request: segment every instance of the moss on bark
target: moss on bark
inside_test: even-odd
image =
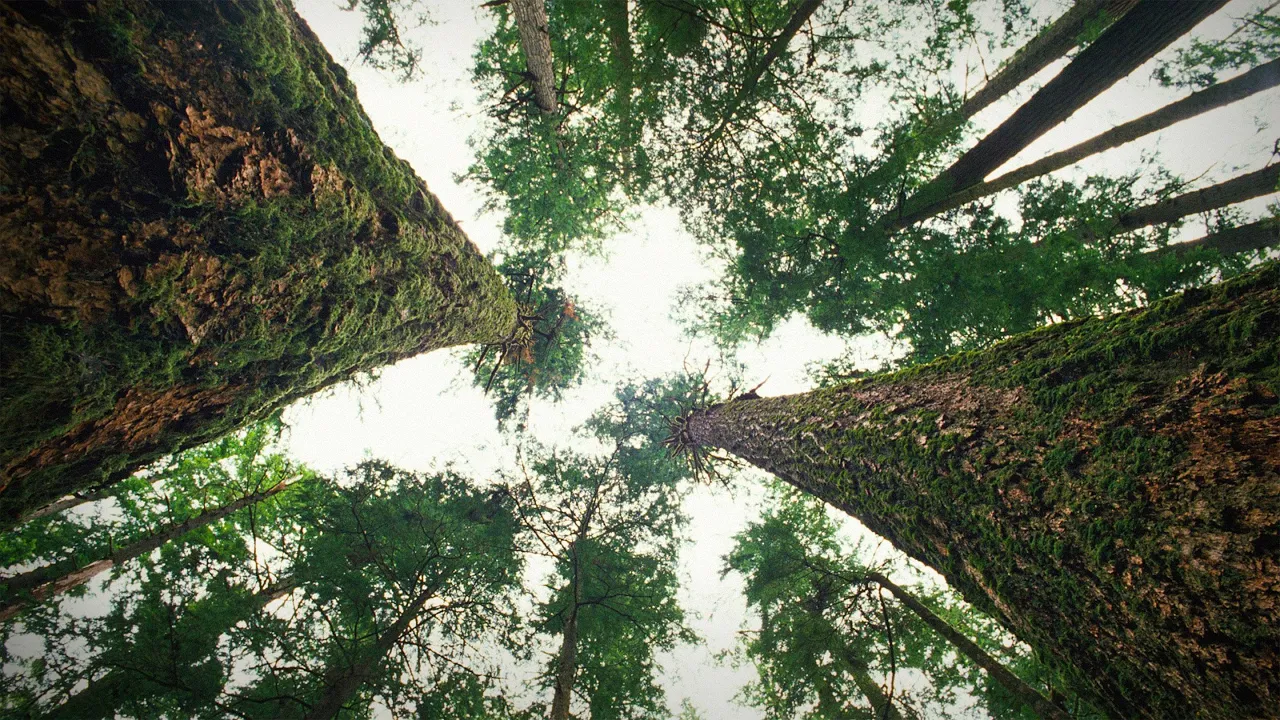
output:
[[[1066,668],[1076,686],[1117,717],[1273,717],[1280,706],[1280,304],[1280,265],[1271,264],[1238,279],[1162,301],[1143,311],[1058,325],[1018,336],[985,352],[965,354],[843,386],[783,397],[735,400],[689,416],[686,442],[723,448],[848,512],[910,555],[941,572],[968,600],[1001,618],[1017,635]]]
[[[0,354],[0,524],[70,491],[113,481],[160,455],[210,439],[288,402],[364,371],[430,350],[463,343],[499,341],[514,324],[515,305],[498,276],[409,166],[381,144],[345,75],[287,3],[250,0],[217,3],[108,0],[92,3],[0,5]]]

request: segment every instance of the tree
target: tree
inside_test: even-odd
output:
[[[689,454],[720,447],[843,509],[914,558],[939,571],[970,603],[994,615],[1044,657],[1069,667],[1072,683],[1106,712],[1128,717],[1265,715],[1277,696],[1274,569],[1257,554],[1277,529],[1277,338],[1274,314],[1280,288],[1280,266],[1272,263],[1234,280],[1155,303],[1147,309],[1106,318],[1063,323],[1010,339],[994,348],[811,393],[773,398],[739,398],[686,415],[674,429],[672,444]]]
[[[594,459],[563,452],[534,451],[530,470],[523,483],[510,486],[524,530],[526,552],[547,557],[556,563],[550,598],[538,607],[538,632],[560,637],[546,680],[553,691],[549,717],[560,720],[570,717],[575,695],[583,697],[592,720],[664,716],[663,690],[656,684],[654,654],[693,637],[683,624],[684,615],[676,601],[676,561],[679,494],[666,473],[642,473],[644,468],[658,468],[650,462],[634,463],[637,448],[626,448],[631,435],[614,438],[614,450],[607,459]]]
[[[1053,153],[1020,168],[1015,169],[986,182],[978,182],[948,195],[914,211],[890,220],[885,226],[890,229],[903,228],[973,201],[1016,186],[1035,178],[1070,166],[1088,157],[1122,145],[1182,121],[1280,85],[1280,60],[1273,60],[1230,80],[1208,87],[1136,119],[1122,124],[1064,150]]]
[[[726,572],[735,571],[745,576],[748,604],[760,616],[760,630],[746,633],[741,649],[757,667],[761,679],[747,694],[773,717],[793,717],[798,707],[812,704],[811,717],[846,717],[868,704],[875,717],[947,717],[960,692],[975,693],[981,705],[987,705],[987,687],[996,682],[1021,716],[1020,704],[1034,717],[1064,718],[1068,716],[976,643],[933,612],[915,596],[928,597],[932,605],[943,602],[937,592],[906,591],[886,580],[884,567],[868,568],[858,560],[867,549],[860,545],[850,550],[838,539],[835,527],[821,505],[779,492],[774,494],[774,506],[737,536],[734,549],[726,558]],[[923,673],[930,685],[914,691],[899,688],[896,675],[910,669]],[[887,603],[873,591],[876,584],[892,589],[902,605]],[[1035,669],[1024,652],[1015,646],[1012,659],[1025,669]],[[950,656],[956,651],[965,670],[957,670]],[[871,677],[871,672],[886,676],[885,688]],[[953,604],[946,607],[954,613],[973,613]],[[986,674],[985,684],[975,671],[979,666]],[[999,644],[990,637],[982,637],[987,644]]]
[[[0,606],[0,621],[7,621],[30,606],[80,587],[98,575],[145,556],[176,539],[209,528],[246,509],[261,511],[260,504],[297,484],[314,479],[311,471],[268,451],[269,445],[278,436],[279,425],[263,424],[177,456],[145,478],[137,478],[114,497],[115,504],[126,512],[122,522],[76,527],[77,523],[48,524],[43,527],[26,528],[9,542],[9,564],[38,564],[35,568],[0,579],[5,598]]]
[[[515,304],[498,277],[415,174],[380,142],[356,100],[354,89],[303,22],[283,6],[253,1],[213,5],[130,2],[51,9],[19,4],[0,21],[0,71],[5,77],[0,183],[5,189],[7,235],[0,310],[4,317],[0,364],[0,520],[4,525],[67,494],[107,486],[164,454],[212,439],[302,396],[393,361],[445,346],[499,340],[515,325]]]
[[[483,691],[493,672],[473,667],[472,646],[495,642],[513,613],[510,602],[521,564],[512,547],[516,527],[509,503],[501,492],[479,490],[465,479],[451,472],[417,476],[376,461],[367,461],[352,469],[344,482],[318,486],[294,520],[301,533],[293,576],[304,593],[295,596],[293,610],[285,616],[260,614],[230,634],[231,658],[252,680],[226,689],[217,707],[208,708],[204,716],[301,717],[367,716],[374,699],[397,715],[418,711],[424,704],[485,706]]]
[[[595,356],[591,349],[593,341],[610,338],[611,332],[598,311],[572,297],[565,288],[563,258],[558,262],[542,253],[522,252],[502,257],[496,266],[517,297],[519,310],[517,325],[502,342],[480,346],[464,353],[464,360],[472,369],[474,385],[493,395],[495,414],[500,423],[514,421],[517,427],[523,428],[530,398],[540,398],[558,401],[565,391],[582,383]]]
[[[1211,0],[1203,2],[1170,4],[1154,0],[1140,0],[1133,9],[1126,13],[1083,51],[1059,74],[1000,125],[964,154],[930,184],[931,188],[943,188],[947,191],[961,190],[979,182],[1041,135],[1059,124],[1090,100],[1126,76],[1144,62],[1224,5],[1225,1]]]

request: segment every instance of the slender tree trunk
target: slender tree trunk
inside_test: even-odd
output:
[[[747,73],[738,91],[725,109],[718,124],[703,141],[704,148],[714,146],[722,136],[737,113],[756,91],[761,80],[770,67],[784,53],[793,38],[821,5],[823,0],[800,0],[796,9],[784,27],[770,44],[764,56]]]
[[[897,230],[976,200],[1019,185],[1032,179],[1072,165],[1088,157],[1122,145],[1180,122],[1280,85],[1280,60],[1273,60],[1232,79],[1212,86],[1134,120],[1125,123],[1065,150],[1057,152],[986,182],[980,183],[959,191],[886,223],[888,229]]]
[[[208,3],[114,0],[104,3],[0,3],[0,328],[0,532],[24,514],[77,491],[105,487],[164,455],[208,441],[292,401],[366,370],[441,347],[501,340],[515,324],[515,305],[500,278],[411,168],[381,143],[344,72],[285,1],[242,0]]]
[[[1181,255],[1189,251],[1202,248],[1215,250],[1223,256],[1280,246],[1280,223],[1273,217],[1264,219],[1204,236],[1194,240],[1173,244],[1145,253],[1148,257],[1161,257],[1169,255]]]
[[[951,193],[978,183],[1042,135],[1061,123],[1095,97],[1110,87],[1221,7],[1227,0],[1191,0],[1176,2],[1161,0],[1141,0],[1136,6],[1117,21],[1083,51],[1063,70],[1012,115],[967,152],[930,184],[931,192]]]
[[[515,20],[522,50],[533,89],[535,103],[544,113],[553,114],[558,112],[553,60],[549,31],[549,23],[544,0],[509,0],[509,5]]]
[[[1131,9],[1138,0],[1077,0],[1069,10],[1044,29],[1025,45],[990,79],[961,105],[958,115],[962,123],[1001,98],[1075,47],[1088,24],[1094,22],[1112,23]]]
[[[578,638],[578,618],[581,605],[584,568],[580,556],[581,544],[586,540],[595,509],[594,502],[587,507],[579,523],[576,536],[570,549],[572,556],[572,583],[571,594],[572,604],[566,617],[562,634],[562,644],[557,659],[557,670],[553,693],[553,700],[550,715],[551,720],[568,720],[572,699],[572,691],[575,680],[577,666],[576,662]]]
[[[870,571],[865,577],[887,590],[931,628],[955,646],[958,651],[985,671],[991,677],[1039,717],[1054,720],[1069,720],[1069,715],[1044,697],[1041,693],[1011,672],[1001,663],[964,635],[957,631],[909,593],[881,574]]]
[[[30,599],[23,597],[12,598],[0,607],[0,622],[7,621],[33,602],[40,602],[82,585],[103,572],[159,548],[168,542],[189,532],[212,524],[239,510],[273,496],[290,486],[290,482],[281,482],[266,490],[247,495],[220,507],[204,511],[192,518],[166,526],[154,534],[130,544],[106,557],[69,572],[62,572],[56,567],[39,568],[11,577],[3,582],[8,593],[30,592]]]
[[[606,20],[610,41],[611,62],[614,67],[617,83],[613,95],[615,114],[621,130],[621,146],[618,150],[624,156],[624,165],[631,168],[633,149],[638,139],[632,115],[632,96],[634,88],[634,56],[630,25],[629,0],[608,0],[605,8]]]
[[[1168,223],[1190,215],[1206,212],[1276,192],[1280,177],[1280,162],[1212,186],[1182,194],[1129,211],[1116,219],[1115,230],[1122,232],[1158,224]]]
[[[73,495],[62,498],[57,501],[48,504],[20,518],[16,524],[21,524],[59,513],[81,505],[102,499],[110,495],[109,490],[105,489],[80,495]]]
[[[870,675],[870,669],[868,664],[850,650],[846,649],[843,653],[842,659],[849,669],[855,685],[871,705],[876,718],[883,718],[887,720],[907,720],[899,708],[885,692],[881,686]]]
[[[684,447],[720,447],[849,513],[909,555],[939,571],[971,603],[991,613],[1043,655],[1062,664],[1080,691],[1117,717],[1269,717],[1280,704],[1280,572],[1276,540],[1280,532],[1280,265],[1272,263],[1234,280],[1164,300],[1143,311],[1063,323],[1016,336],[990,349],[800,395],[737,399],[688,415],[679,438]]]
[[[373,647],[351,666],[335,668],[326,672],[326,691],[318,703],[310,708],[305,720],[329,720],[335,717],[363,683],[373,676],[378,666],[418,617],[426,603],[437,592],[434,586],[427,586],[401,613],[393,624],[380,634]]]

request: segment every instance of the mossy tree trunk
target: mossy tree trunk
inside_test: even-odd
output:
[[[514,324],[515,305],[498,276],[409,166],[382,144],[357,101],[354,87],[286,2],[154,3],[132,0],[0,5],[0,433],[0,525],[73,491],[106,485],[166,453],[204,442],[323,387],[391,362],[444,346],[500,340]]]
[[[1273,717],[1280,705],[1280,367],[1280,265],[1273,264],[1221,285],[1187,292],[1139,312],[1066,323],[1018,336],[991,349],[805,394],[770,398],[741,398],[694,413],[686,419],[685,445],[723,448],[846,511],[915,558],[936,569],[972,603],[994,614],[1043,655],[1059,660],[1078,687],[1118,717]]]

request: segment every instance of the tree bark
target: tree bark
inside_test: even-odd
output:
[[[1043,656],[1057,660],[1079,691],[1119,717],[1262,717],[1280,707],[1280,457],[1280,265],[1273,262],[1240,278],[1164,300],[1141,312],[1063,323],[1014,337],[990,349],[800,395],[733,400],[689,415],[682,444],[722,448],[859,518],[868,528],[943,575],[970,603],[993,614]]]
[[[1042,695],[967,637],[953,628],[913,596],[880,573],[870,572],[865,577],[887,590],[905,606],[918,616],[924,623],[955,646],[958,651],[979,667],[1039,717],[1055,720],[1069,720],[1069,715]]]
[[[1083,51],[1061,72],[999,126],[991,132],[929,185],[948,194],[976,184],[1042,135],[1061,123],[1095,97],[1103,92],[1224,5],[1227,0],[1192,0],[1177,2],[1162,0],[1141,0],[1136,6],[1117,21]]]
[[[120,1],[96,3],[16,3],[0,5],[0,355],[0,531],[29,511],[84,488],[105,487],[165,454],[205,442],[296,399],[384,364],[449,345],[499,341],[515,324],[515,304],[496,273],[409,166],[382,144],[357,101],[354,88],[303,21],[283,3],[249,0],[209,3]]]
[[[991,78],[976,92],[962,103],[958,114],[961,122],[966,121],[1014,89],[1075,47],[1080,36],[1091,22],[1112,23],[1131,9],[1138,0],[1077,0],[1069,10],[1044,29],[1025,45]]]
[[[773,63],[783,54],[790,42],[821,5],[823,0],[801,0],[788,22],[770,44],[764,56],[747,73],[740,88],[728,105],[716,127],[707,135],[702,144],[706,147],[712,146],[719,140],[736,114],[758,88],[760,81]]]
[[[534,93],[535,105],[546,114],[556,114],[559,108],[556,95],[554,69],[549,30],[549,23],[544,0],[510,0],[508,4],[515,20],[522,50]]]
[[[1185,193],[1129,211],[1117,218],[1114,230],[1122,232],[1158,224],[1169,223],[1187,216],[1220,208],[1276,192],[1280,177],[1280,162],[1212,186]]]
[[[38,568],[6,579],[3,583],[8,593],[20,593],[29,590],[29,597],[12,597],[0,607],[0,623],[9,620],[33,602],[41,602],[84,584],[105,571],[157,549],[168,542],[189,532],[212,524],[239,510],[273,496],[290,486],[290,482],[280,482],[269,489],[244,496],[228,504],[205,511],[184,521],[167,525],[159,531],[83,567],[67,572],[55,567]]]
[[[1232,79],[1212,86],[1134,120],[1122,124],[1070,148],[1052,154],[986,182],[958,191],[885,224],[890,231],[900,229],[981,198],[1019,185],[1032,179],[1072,165],[1088,157],[1122,145],[1180,122],[1280,85],[1280,60],[1273,60]]]
[[[1202,248],[1215,250],[1223,256],[1280,246],[1280,223],[1273,217],[1264,219],[1204,236],[1194,240],[1172,244],[1143,254],[1149,257],[1161,257],[1169,255],[1181,255],[1189,251]]]
[[[557,659],[557,670],[553,693],[553,700],[550,715],[551,720],[569,720],[572,699],[572,691],[575,680],[578,636],[578,616],[582,601],[583,574],[584,570],[579,553],[583,542],[587,539],[595,509],[594,501],[588,505],[579,522],[575,538],[570,548],[572,557],[571,606],[566,617],[562,634],[562,644]]]
[[[305,720],[329,720],[337,716],[361,685],[374,675],[378,666],[417,618],[428,600],[435,595],[435,587],[427,586],[405,609],[391,626],[380,634],[372,649],[361,659],[351,666],[332,669],[326,672],[325,679],[326,690],[320,701],[309,709]]]

